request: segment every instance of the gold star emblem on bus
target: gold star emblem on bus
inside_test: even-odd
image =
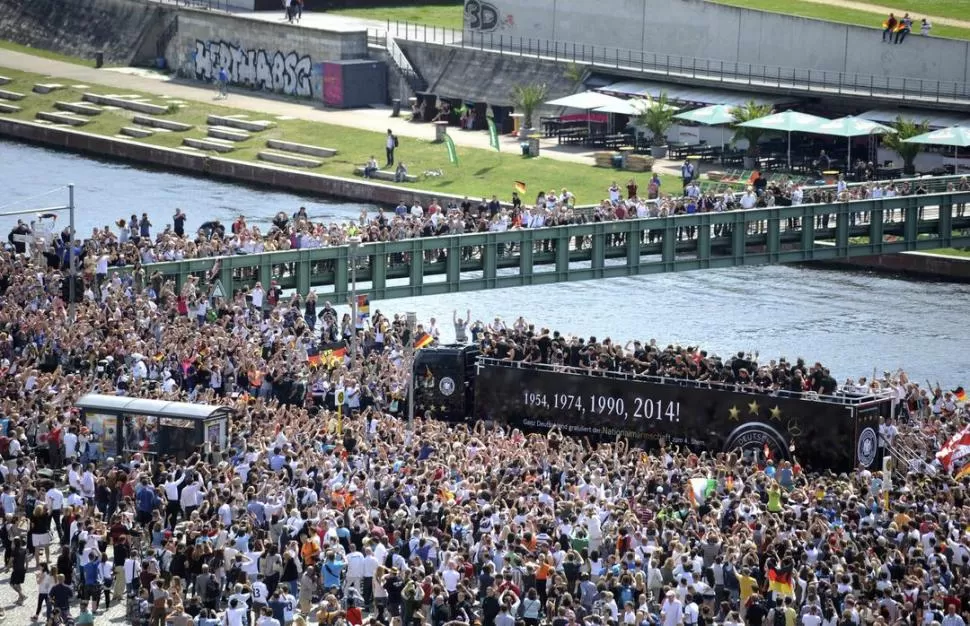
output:
[[[749,413],[752,415],[758,415],[759,411],[760,411],[760,407],[757,402],[753,400],[752,402],[748,404]]]
[[[732,406],[729,410],[729,420],[734,421],[739,421],[739,414],[740,414],[739,410],[736,406]]]
[[[781,409],[777,405],[770,409],[770,418],[776,421],[780,421],[782,416],[781,413]]]

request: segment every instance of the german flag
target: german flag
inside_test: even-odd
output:
[[[369,317],[369,297],[366,295],[357,295],[357,314],[360,319],[363,319]]]
[[[319,354],[321,362],[332,368],[339,364],[347,354],[346,342],[335,342],[322,345],[319,349]]]
[[[525,194],[527,189],[526,183],[521,181],[515,181],[514,186],[515,191],[520,194]]]
[[[426,332],[421,332],[416,338],[414,342],[414,349],[420,349],[425,348],[433,343],[433,337]]]
[[[962,386],[958,386],[956,389],[952,390],[952,392],[957,401],[962,402],[966,401],[967,397],[967,393]]]
[[[769,586],[769,590],[779,595],[784,596],[794,597],[793,581],[791,570],[786,568],[769,568],[767,575]]]
[[[322,362],[322,358],[320,354],[320,350],[316,347],[312,347],[307,350],[307,362],[310,366],[315,367],[320,366]]]

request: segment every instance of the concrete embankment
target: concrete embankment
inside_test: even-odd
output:
[[[970,283],[970,259],[927,252],[905,252],[900,254],[864,256],[840,261],[815,262],[808,265],[815,267],[826,267],[836,269],[866,270],[880,273],[912,276],[913,277],[937,279],[951,282]]]
[[[395,205],[402,200],[410,204],[417,202],[425,206],[435,197],[441,202],[460,201],[462,197],[379,184],[361,179],[356,180],[292,170],[264,164],[241,161],[148,144],[23,121],[0,118],[0,136],[95,156],[168,169],[195,175],[215,177],[249,184],[337,198],[388,205]]]

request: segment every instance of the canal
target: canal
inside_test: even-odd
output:
[[[437,316],[446,340],[453,338],[450,323],[453,310],[486,321],[500,315],[509,325],[520,315],[540,325],[572,334],[609,336],[618,341],[656,338],[659,342],[698,345],[723,356],[739,350],[760,352],[762,359],[802,357],[828,365],[839,380],[904,368],[914,380],[953,387],[970,383],[970,336],[966,324],[970,300],[970,285],[896,278],[866,273],[787,266],[763,266],[626,278],[374,302],[370,307],[393,313],[414,310],[421,321]],[[158,230],[169,223],[176,207],[188,213],[187,230],[193,231],[200,223],[216,217],[228,225],[240,213],[251,224],[268,224],[279,210],[291,212],[304,205],[315,220],[352,220],[375,207],[241,186],[81,157],[26,145],[0,141],[0,211],[66,204],[66,183],[76,184],[77,228],[82,235],[136,213],[147,212]],[[14,218],[0,218],[0,227],[5,235],[15,222]]]

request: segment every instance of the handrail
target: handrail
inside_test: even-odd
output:
[[[519,361],[509,361],[492,357],[477,356],[478,365],[488,365],[514,369],[528,369],[600,377],[619,380],[631,380],[649,382],[662,385],[718,390],[801,400],[824,402],[833,404],[856,405],[890,398],[895,393],[890,390],[882,390],[878,393],[851,395],[844,390],[838,395],[825,395],[812,392],[793,392],[785,390],[774,390],[770,392],[755,391],[742,385],[725,383],[720,381],[703,381],[625,372],[613,370],[592,370],[570,366],[562,366],[543,363],[527,363]]]
[[[466,30],[447,29],[408,22],[388,22],[388,33],[397,38],[428,44],[485,50],[501,54],[569,62],[608,69],[634,71],[718,82],[728,86],[733,84],[789,90],[815,91],[854,96],[884,96],[922,103],[970,103],[970,86],[965,82],[931,80],[915,77],[884,76],[747,63],[685,56],[527,37],[515,37],[493,32],[483,33]]]

